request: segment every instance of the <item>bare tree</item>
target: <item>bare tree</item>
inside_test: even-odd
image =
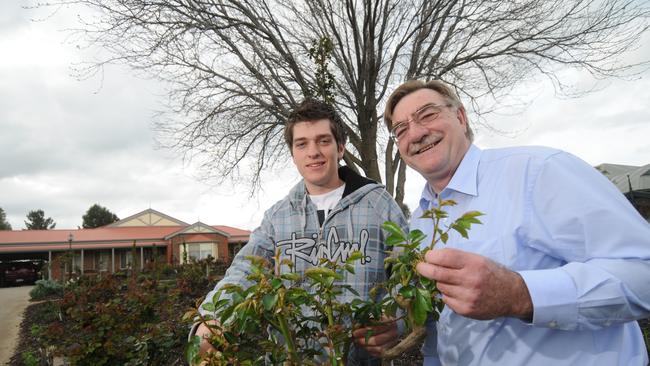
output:
[[[452,84],[478,115],[486,111],[477,101],[483,97],[496,103],[522,81],[541,74],[549,78],[560,92],[566,87],[557,76],[557,68],[574,68],[588,71],[597,78],[621,75],[634,65],[621,64],[619,56],[638,45],[641,36],[648,28],[648,8],[642,1],[620,0],[340,0],[65,0],[58,5],[80,4],[96,10],[77,35],[108,50],[111,56],[92,65],[85,76],[97,71],[107,62],[122,62],[169,82],[169,113],[157,123],[163,145],[178,149],[187,158],[198,159],[208,177],[239,177],[241,172],[250,172],[252,187],[259,184],[262,171],[289,160],[282,136],[283,122],[289,110],[306,96],[329,94],[333,103],[344,114],[350,139],[344,159],[347,164],[375,180],[382,181],[381,170],[388,190],[401,203],[404,197],[405,165],[381,124],[381,111],[387,94],[398,84],[410,78],[439,79]],[[330,42],[331,48],[314,50],[323,40]]]

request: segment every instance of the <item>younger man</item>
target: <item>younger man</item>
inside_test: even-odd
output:
[[[302,273],[308,268],[318,265],[320,257],[343,262],[353,251],[359,250],[364,258],[356,263],[355,274],[345,273],[345,281],[364,298],[369,297],[369,290],[378,283],[385,280],[384,260],[387,249],[384,245],[385,235],[381,228],[383,222],[390,220],[406,228],[406,221],[398,205],[381,185],[362,177],[346,166],[339,167],[338,163],[344,157],[346,136],[342,118],[328,105],[319,101],[305,100],[291,113],[285,127],[285,140],[291,152],[294,164],[303,178],[286,196],[266,211],[262,223],[252,234],[249,241],[235,257],[225,276],[205,298],[210,301],[215,292],[227,284],[246,285],[246,277],[249,273],[249,264],[245,257],[252,255],[263,256],[271,259],[276,251],[280,249],[282,259],[291,259],[297,273]],[[376,362],[363,349],[355,349],[350,353],[349,364],[372,364]],[[195,333],[203,337],[210,331],[202,324]],[[201,349],[207,352],[211,347],[204,338]],[[348,292],[341,301],[352,300],[354,295]]]

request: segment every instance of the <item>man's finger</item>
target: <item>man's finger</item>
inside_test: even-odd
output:
[[[437,287],[440,293],[448,297],[456,298],[461,299],[467,294],[467,289],[461,286],[440,282],[437,283]]]
[[[463,268],[473,255],[472,253],[466,252],[461,250],[450,248],[442,248],[444,249],[430,250],[425,254],[425,261],[430,264],[448,268],[459,269]]]
[[[416,265],[416,269],[421,275],[425,277],[436,281],[439,283],[446,283],[454,285],[460,284],[459,270],[455,269],[452,269],[431,264],[423,262],[421,262]]]

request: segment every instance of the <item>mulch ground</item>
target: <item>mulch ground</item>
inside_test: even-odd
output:
[[[19,335],[19,340],[14,353],[8,365],[13,366],[24,366],[26,360],[33,356],[33,360],[45,359],[41,353],[45,353],[46,346],[39,337],[33,334],[33,330],[37,327],[44,327],[55,320],[57,315],[55,307],[55,303],[48,301],[41,301],[30,304],[26,309],[20,326]],[[43,362],[42,365],[48,365]]]

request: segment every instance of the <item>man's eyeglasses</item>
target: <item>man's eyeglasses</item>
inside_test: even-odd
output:
[[[415,112],[412,115],[411,119],[400,121],[395,123],[390,131],[391,138],[396,142],[405,137],[408,131],[410,123],[415,123],[421,126],[427,126],[433,122],[442,111],[443,108],[452,106],[452,104],[438,105],[431,103],[423,106]]]

